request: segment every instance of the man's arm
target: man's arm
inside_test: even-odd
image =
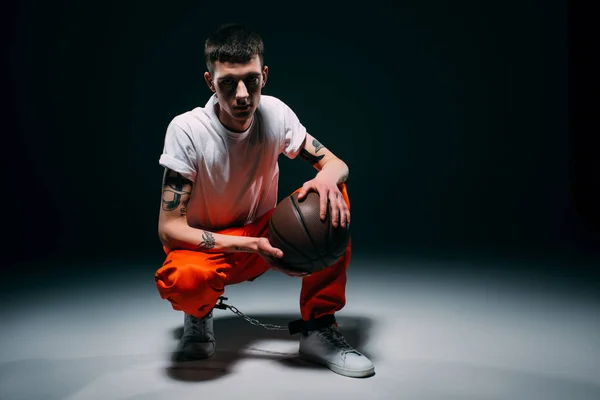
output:
[[[327,148],[322,145],[318,140],[311,135],[307,133],[302,149],[300,153],[301,158],[309,162],[318,171],[317,178],[324,178],[329,181],[333,181],[337,184],[345,182],[348,178],[349,174],[349,169],[347,165]]]
[[[187,212],[186,208],[192,192],[192,182],[184,178],[178,173],[166,168],[163,179],[162,195],[159,216],[158,232],[161,243],[166,247],[172,250],[177,249],[183,249],[207,252],[259,252],[258,244],[259,238],[218,234],[207,230],[190,227],[187,222]]]

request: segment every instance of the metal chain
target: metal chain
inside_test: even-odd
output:
[[[229,299],[226,297],[219,297],[219,303],[215,305],[215,308],[224,309],[222,310],[229,309],[235,314],[241,317],[253,325],[260,326],[268,330],[288,330],[288,327],[274,324],[262,323],[255,319],[249,317],[240,312],[236,307],[223,303],[223,301]]]

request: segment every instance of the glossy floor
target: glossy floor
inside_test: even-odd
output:
[[[253,325],[228,310],[214,312],[218,354],[209,360],[187,363],[172,360],[183,323],[183,316],[158,297],[153,280],[154,265],[110,265],[113,271],[125,271],[113,278],[111,274],[83,275],[58,285],[39,283],[21,291],[5,291],[2,299],[0,337],[0,398],[5,400],[180,399],[416,399],[570,399],[600,399],[600,298],[593,282],[548,274],[543,265],[532,268],[520,268],[517,264],[429,261],[354,257],[348,283],[348,304],[338,315],[341,329],[351,343],[374,360],[376,375],[365,379],[344,378],[322,367],[307,364],[296,359],[299,337]],[[226,288],[227,303],[260,322],[282,325],[298,317],[299,280],[272,271],[255,281]]]

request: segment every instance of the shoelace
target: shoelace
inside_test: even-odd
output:
[[[334,346],[339,349],[349,351],[355,351],[348,343],[343,336],[335,326],[325,328],[318,334]]]
[[[201,319],[195,318],[197,317],[190,316],[190,328],[188,332],[187,331],[185,337],[192,337],[197,339],[206,340],[210,340],[210,337],[206,333],[206,329],[205,325],[210,315],[208,315]]]

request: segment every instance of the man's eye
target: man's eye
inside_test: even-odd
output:
[[[221,83],[225,85],[229,85],[233,84],[233,81],[229,79],[225,79],[227,80],[222,80]]]

